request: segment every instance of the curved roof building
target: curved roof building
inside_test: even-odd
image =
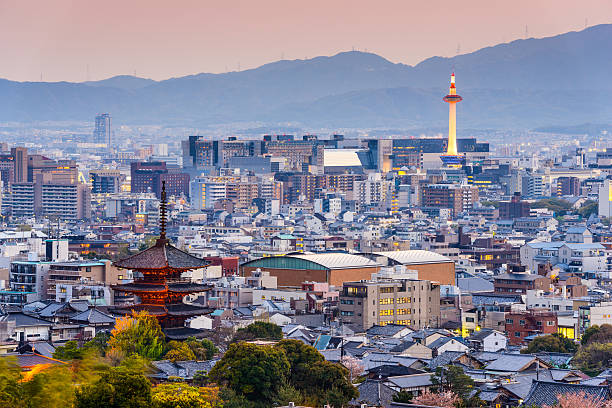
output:
[[[319,254],[292,254],[283,256],[262,258],[247,262],[241,265],[240,269],[243,276],[249,275],[251,271],[259,269],[270,272],[270,276],[275,276],[279,286],[290,287],[299,287],[304,281],[326,282],[331,285],[340,286],[346,281],[354,281],[370,279],[372,274],[378,272],[381,265],[368,257],[346,253],[338,253],[334,252]]]

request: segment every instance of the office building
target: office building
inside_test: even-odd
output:
[[[166,186],[166,191],[168,195],[182,195],[189,196],[189,182],[190,178],[189,174],[181,172],[179,168],[167,166],[166,162],[131,162],[131,193],[143,193],[152,192],[159,198],[161,197],[162,183],[165,182]]]
[[[121,182],[122,176],[119,170],[111,169],[104,169],[100,170],[93,170],[89,172],[90,180],[92,187],[92,194],[106,194],[119,193],[121,190]]]
[[[499,218],[503,220],[512,220],[516,218],[529,217],[530,213],[530,206],[529,202],[523,201],[521,199],[521,193],[516,191],[513,195],[510,201],[501,201],[499,204]]]
[[[111,120],[111,116],[107,113],[106,113],[95,116],[95,125],[93,133],[93,139],[94,143],[107,145],[105,146],[109,148],[112,146],[112,137]]]
[[[599,187],[598,200],[599,201],[598,208],[598,215],[601,217],[612,217],[612,186],[611,179],[606,179],[603,184]]]

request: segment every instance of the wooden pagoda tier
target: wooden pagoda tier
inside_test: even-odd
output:
[[[114,263],[115,267],[132,270],[139,273],[132,283],[113,285],[113,290],[134,294],[141,300],[138,304],[113,308],[116,314],[129,314],[133,311],[146,311],[151,315],[157,317],[164,331],[169,338],[180,339],[192,336],[199,337],[200,331],[185,327],[185,320],[190,317],[211,313],[212,309],[200,306],[182,303],[185,295],[207,291],[213,289],[209,285],[193,283],[181,278],[181,273],[208,266],[209,262],[191,255],[169,244],[163,231],[161,237],[156,241],[155,245],[139,253]]]

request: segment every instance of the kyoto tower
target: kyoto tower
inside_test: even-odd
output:
[[[455,79],[454,72],[451,76],[451,82],[449,90],[449,94],[442,99],[449,104],[449,124],[448,139],[447,152],[440,156],[445,166],[450,167],[461,167],[464,161],[464,156],[459,154],[457,150],[456,131],[456,104],[462,100],[462,97],[456,94]]]

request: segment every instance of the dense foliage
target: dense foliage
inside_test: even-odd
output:
[[[234,342],[239,341],[264,340],[281,340],[283,336],[282,334],[282,330],[279,326],[272,323],[258,321],[238,330],[233,339]]]
[[[558,334],[553,334],[551,335],[541,336],[537,337],[530,342],[527,348],[522,349],[520,353],[527,354],[542,352],[567,353],[574,353],[577,349],[576,343],[572,340]]]
[[[144,312],[133,312],[131,316],[127,316],[117,319],[115,327],[112,331],[108,344],[109,348],[113,353],[128,356],[132,354],[137,354],[143,357],[153,360],[158,360],[164,354],[165,344],[165,337],[156,318],[143,311]]]

